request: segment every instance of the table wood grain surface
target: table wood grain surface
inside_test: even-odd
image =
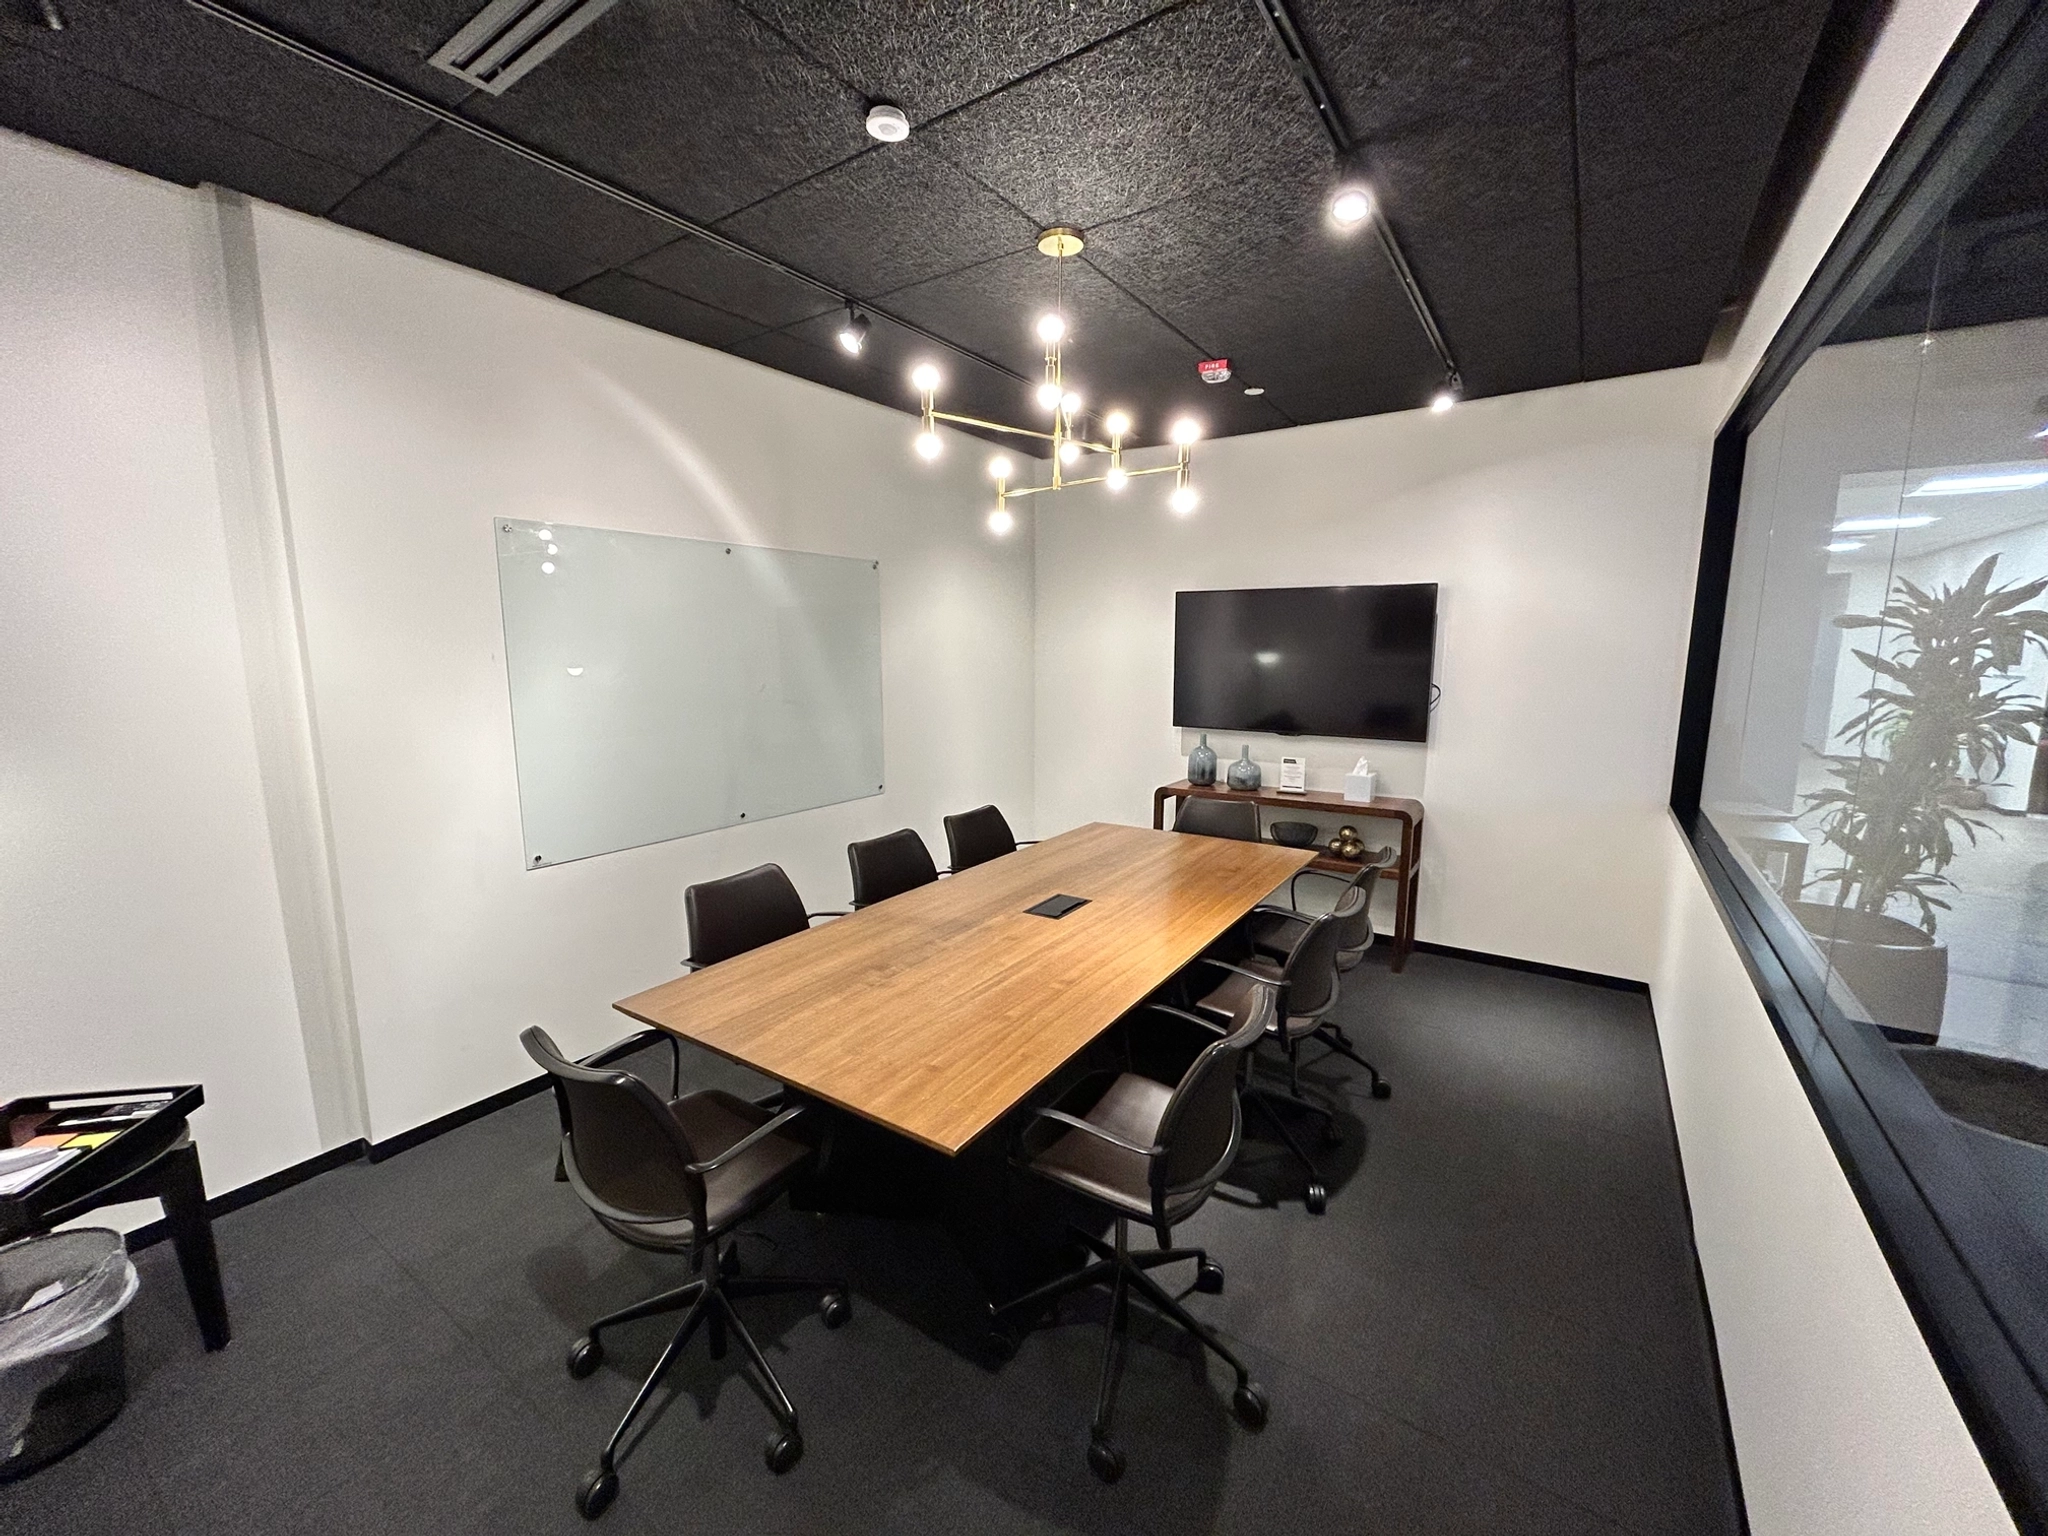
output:
[[[615,1008],[948,1154],[958,1152],[1307,862],[1309,851],[1096,822],[622,1000]],[[1029,914],[1023,909],[1057,894],[1085,897],[1088,904],[1057,920]]]

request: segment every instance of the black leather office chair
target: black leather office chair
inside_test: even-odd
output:
[[[1247,919],[1247,933],[1256,951],[1274,959],[1284,959],[1309,916],[1300,907],[1298,882],[1309,877],[1339,884],[1332,910],[1343,930],[1337,950],[1337,966],[1341,975],[1355,968],[1377,939],[1370,908],[1370,899],[1383,870],[1395,857],[1393,849],[1384,849],[1350,875],[1311,868],[1302,869],[1289,881],[1289,910],[1262,905]]]
[[[1221,838],[1257,842],[1262,840],[1257,806],[1249,802],[1191,797],[1180,802],[1175,818],[1174,831]]]
[[[1149,1004],[1126,1022],[1127,1037],[1149,1056],[1163,1048],[1188,1064],[1170,1082],[1137,1070],[1095,1074],[1078,1084],[1056,1107],[1037,1109],[1020,1146],[1019,1160],[1028,1170],[1108,1208],[1114,1215],[1114,1245],[1083,1235],[1097,1260],[992,1311],[1000,1345],[1008,1339],[1002,1330],[1034,1317],[1058,1297],[1101,1282],[1111,1289],[1104,1358],[1088,1457],[1091,1471],[1111,1483],[1125,1471],[1125,1455],[1108,1440],[1131,1298],[1144,1300],[1229,1365],[1237,1377],[1232,1409],[1253,1430],[1267,1422],[1268,1401],[1241,1361],[1150,1274],[1161,1266],[1194,1260],[1197,1290],[1220,1292],[1224,1273],[1202,1250],[1171,1247],[1171,1229],[1201,1207],[1236,1156],[1241,1127],[1236,1078],[1245,1054],[1276,1021],[1274,987],[1248,989],[1231,1024],[1222,1027],[1177,1009]],[[1132,1253],[1127,1230],[1132,1218],[1152,1225],[1159,1244],[1157,1251]]]
[[[1290,1081],[1285,1091],[1249,1076],[1244,1089],[1246,1099],[1261,1108],[1307,1174],[1305,1205],[1311,1215],[1325,1212],[1328,1192],[1317,1165],[1279,1112],[1283,1107],[1321,1119],[1325,1140],[1333,1145],[1338,1138],[1332,1111],[1302,1096],[1299,1075],[1301,1045],[1311,1039],[1363,1066],[1371,1076],[1373,1097],[1386,1099],[1392,1090],[1372,1065],[1338,1034],[1328,1017],[1340,997],[1336,955],[1345,931],[1339,919],[1331,913],[1305,919],[1289,952],[1280,961],[1256,954],[1236,964],[1208,954],[1190,964],[1188,978],[1208,976],[1214,985],[1193,1004],[1197,1011],[1219,1019],[1233,1018],[1248,990],[1279,987],[1278,1015],[1269,1033],[1281,1044],[1286,1056]]]
[[[999,809],[991,804],[967,812],[945,817],[944,823],[948,844],[951,873],[958,873],[974,866],[1014,852],[1021,846],[1031,846],[1030,841],[1019,844]]]
[[[771,863],[731,876],[692,885],[683,893],[691,953],[682,963],[693,971],[805,930],[814,918],[845,916],[843,912],[807,913],[794,887],[780,866]]]
[[[570,1350],[567,1369],[574,1378],[588,1377],[603,1362],[602,1330],[624,1322],[685,1309],[684,1318],[577,1492],[576,1507],[587,1519],[597,1519],[618,1495],[617,1455],[628,1430],[702,1322],[707,1326],[712,1357],[723,1357],[729,1328],[758,1375],[779,1425],[764,1449],[769,1469],[785,1473],[803,1454],[796,1411],[732,1303],[737,1297],[817,1290],[824,1324],[836,1329],[852,1315],[844,1286],[834,1281],[740,1275],[727,1236],[738,1224],[770,1205],[813,1158],[812,1148],[787,1133],[802,1107],[773,1112],[711,1089],[663,1099],[638,1076],[609,1065],[663,1036],[648,1030],[577,1062],[565,1058],[542,1028],[529,1027],[520,1036],[527,1053],[551,1076],[563,1133],[557,1177],[567,1181],[601,1224],[626,1242],[653,1252],[688,1255],[697,1279],[596,1320]]]
[[[913,829],[906,828],[888,835],[849,844],[848,850],[853,896],[852,904],[855,910],[937,881],[938,872],[920,835]]]

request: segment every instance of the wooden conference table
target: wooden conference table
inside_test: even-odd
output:
[[[1310,851],[1096,822],[619,1001],[614,1007],[948,1156],[959,1153],[1315,856]],[[1024,910],[1055,895],[1083,897],[1088,903],[1055,920]]]

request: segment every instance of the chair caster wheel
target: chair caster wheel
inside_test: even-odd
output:
[[[1224,1290],[1225,1280],[1225,1273],[1222,1266],[1211,1260],[1203,1259],[1198,1264],[1195,1281],[1195,1290],[1205,1294],[1220,1294]]]
[[[772,1434],[764,1447],[764,1459],[769,1470],[778,1475],[786,1473],[797,1464],[803,1453],[804,1446],[800,1434],[792,1428]]]
[[[586,1336],[577,1340],[571,1347],[566,1362],[568,1373],[575,1379],[585,1379],[595,1372],[603,1362],[604,1352],[601,1342],[593,1336]]]
[[[619,1482],[616,1473],[600,1467],[592,1470],[583,1478],[575,1498],[576,1509],[587,1520],[596,1521],[610,1506],[618,1494]]]
[[[1392,1093],[1392,1084],[1384,1079],[1376,1079],[1370,1089],[1371,1097],[1377,1100],[1385,1100],[1390,1098]]]
[[[1126,1468],[1126,1458],[1120,1450],[1105,1441],[1097,1439],[1091,1441],[1087,1455],[1090,1470],[1103,1484],[1113,1484],[1119,1480]]]
[[[1306,1194],[1305,1203],[1307,1212],[1312,1215],[1321,1215],[1325,1213],[1327,1205],[1327,1193],[1323,1185],[1318,1182],[1309,1184]]]
[[[718,1261],[718,1270],[723,1277],[729,1279],[740,1275],[742,1267],[737,1243],[729,1241],[720,1254]]]
[[[1236,1389],[1232,1403],[1233,1410],[1240,1423],[1252,1430],[1262,1429],[1268,1423],[1269,1401],[1262,1388],[1255,1383],[1248,1381]]]
[[[851,1318],[850,1298],[842,1291],[834,1290],[824,1293],[819,1305],[820,1316],[827,1329],[837,1329],[845,1325]]]

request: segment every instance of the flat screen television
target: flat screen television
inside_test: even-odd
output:
[[[1184,591],[1176,594],[1174,690],[1174,723],[1185,728],[1424,742],[1432,687],[1437,588],[1433,582],[1395,585]]]

